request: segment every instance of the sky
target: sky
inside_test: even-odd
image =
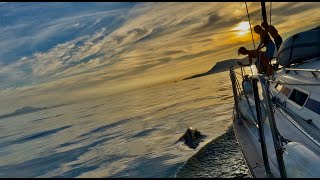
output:
[[[12,108],[25,103],[49,101],[53,99],[76,99],[116,93],[132,88],[142,87],[163,82],[177,80],[209,70],[216,62],[228,59],[243,58],[237,54],[237,49],[241,46],[253,48],[249,25],[244,2],[128,2],[45,2],[29,3],[10,2],[0,4],[0,91],[1,107],[7,106],[7,102],[11,102]],[[272,2],[271,22],[278,30],[284,39],[295,33],[313,28],[320,25],[320,3],[314,2]],[[261,23],[260,2],[248,2],[248,8],[253,26]],[[266,2],[267,14],[269,19],[271,2]],[[256,46],[259,42],[258,36],[254,35]]]

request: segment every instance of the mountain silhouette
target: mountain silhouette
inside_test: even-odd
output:
[[[21,115],[30,113],[44,110],[48,109],[62,106],[66,105],[68,104],[58,104],[60,105],[56,105],[49,107],[36,107],[26,106],[16,110],[13,112],[8,114],[2,115],[1,114],[0,119],[4,119],[7,118]]]
[[[198,74],[188,77],[182,80],[186,80],[200,77],[210,75],[212,74],[221,72],[229,70],[230,67],[233,66],[236,68],[240,66],[236,63],[239,61],[242,62],[246,64],[248,62],[248,58],[246,57],[242,59],[231,59],[218,62],[208,71],[207,72]]]
[[[39,107],[41,108],[27,106],[25,107],[23,107],[14,111],[14,112],[0,116],[0,119],[2,119],[6,118],[20,115],[29,113],[38,111],[46,109],[46,107]]]

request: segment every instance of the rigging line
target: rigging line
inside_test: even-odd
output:
[[[260,61],[261,61],[261,48],[259,49],[259,59],[257,60],[257,64],[260,69],[261,72],[261,62]],[[262,28],[261,28],[261,32],[260,32],[261,34],[259,35],[260,36],[260,43],[261,43],[261,41],[262,39],[261,40]],[[261,23],[263,20],[262,19],[263,17],[261,16],[261,19],[260,20],[261,20]],[[259,44],[260,45],[260,44]]]
[[[247,3],[245,2],[247,14],[250,27],[251,34],[253,43],[254,50],[255,48],[255,44],[253,35],[251,23],[249,14],[248,10]],[[252,67],[250,65],[251,75],[253,75]]]
[[[248,105],[253,118],[253,119],[257,121],[257,120],[253,112],[252,108],[248,99],[248,97],[244,89],[243,88],[243,93],[245,97],[246,101]],[[243,81],[242,82],[244,81],[243,70],[245,74],[246,74],[245,70],[241,65],[241,72]]]
[[[255,129],[255,131],[254,133],[251,129],[244,120],[246,120],[244,118],[240,117],[241,120],[245,126],[249,131],[251,134],[255,139],[255,140],[259,141],[259,137],[258,136],[260,135],[254,134],[258,132],[257,131],[259,127],[255,124],[254,128],[255,127],[254,131]],[[241,112],[240,113],[242,116]]]
[[[244,74],[247,74],[243,72],[244,70],[243,66],[241,66],[241,70],[242,80],[244,76]]]
[[[252,39],[254,48],[255,50],[255,44],[253,35],[251,23],[249,14],[248,10],[247,3],[245,2],[247,14],[250,27]]]
[[[272,2],[270,2],[270,15],[269,26],[271,26],[271,17],[272,13],[271,15],[272,7]],[[272,59],[271,58],[269,63],[271,66],[271,61],[273,58],[274,55],[272,55]],[[272,39],[271,41],[271,37],[269,40],[269,43],[271,43]],[[272,41],[272,43],[273,43],[273,42]]]
[[[272,6],[272,2],[270,2],[270,27],[271,25],[271,18]]]
[[[287,83],[279,81],[268,80],[269,82],[274,83],[278,83],[282,85],[294,85],[309,86],[320,86],[320,84],[318,83],[312,83],[314,84],[306,83]]]
[[[268,33],[267,29],[264,29],[264,31],[267,37],[268,35],[269,37],[269,41],[268,45],[265,47],[268,48],[267,46],[270,46],[269,47],[270,49],[271,47],[271,43],[273,43],[270,36],[269,35],[269,31]],[[270,6],[270,20],[268,26],[271,26],[271,3]],[[273,54],[271,58],[270,56],[271,59],[269,59],[268,64],[271,65],[271,61],[273,58]],[[266,20],[267,21],[267,17]],[[265,22],[267,23],[269,22]]]
[[[291,117],[290,116],[285,114],[286,111],[284,109],[278,108],[277,108],[283,117],[284,117],[293,125],[309,139],[313,143],[319,147],[320,147],[320,144],[316,139],[309,135],[310,134],[306,132],[304,128]]]
[[[247,95],[245,91],[243,91],[245,96],[246,101],[248,105],[253,118],[254,124],[257,125],[256,122],[258,122],[257,118],[256,117],[253,112],[252,107],[250,103]]]

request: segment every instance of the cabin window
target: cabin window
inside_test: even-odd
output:
[[[275,88],[279,93],[283,87],[283,85],[278,83],[277,83],[275,87]]]
[[[293,89],[292,93],[290,94],[289,99],[297,104],[302,107],[304,105],[308,98],[308,94],[303,92],[296,89]]]

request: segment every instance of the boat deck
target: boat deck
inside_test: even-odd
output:
[[[258,139],[259,135],[257,129],[254,124],[244,119],[240,118],[234,118],[233,125],[235,134],[239,144],[241,148],[247,164],[253,177],[260,178],[271,178],[265,172],[265,167],[263,162],[260,143]],[[303,129],[296,123],[292,120],[285,119],[282,113],[277,109],[275,109],[274,115],[278,130],[283,137],[290,140],[295,142],[299,142],[305,145],[318,155],[320,154],[319,145],[316,141],[309,136],[303,133]],[[269,163],[272,174],[273,172],[273,177],[280,177],[280,175],[276,161],[276,156],[273,143],[269,122],[267,117],[264,123],[263,128],[264,126],[265,141],[267,146],[268,156]]]
[[[269,178],[273,176],[271,176],[266,174],[265,172],[265,168],[261,154],[260,154],[258,149],[254,148],[254,143],[256,143],[252,141],[252,135],[250,135],[242,121],[242,120],[238,119],[234,119],[233,125],[236,137],[239,144],[241,148],[242,152],[250,171],[252,177],[257,178]]]

